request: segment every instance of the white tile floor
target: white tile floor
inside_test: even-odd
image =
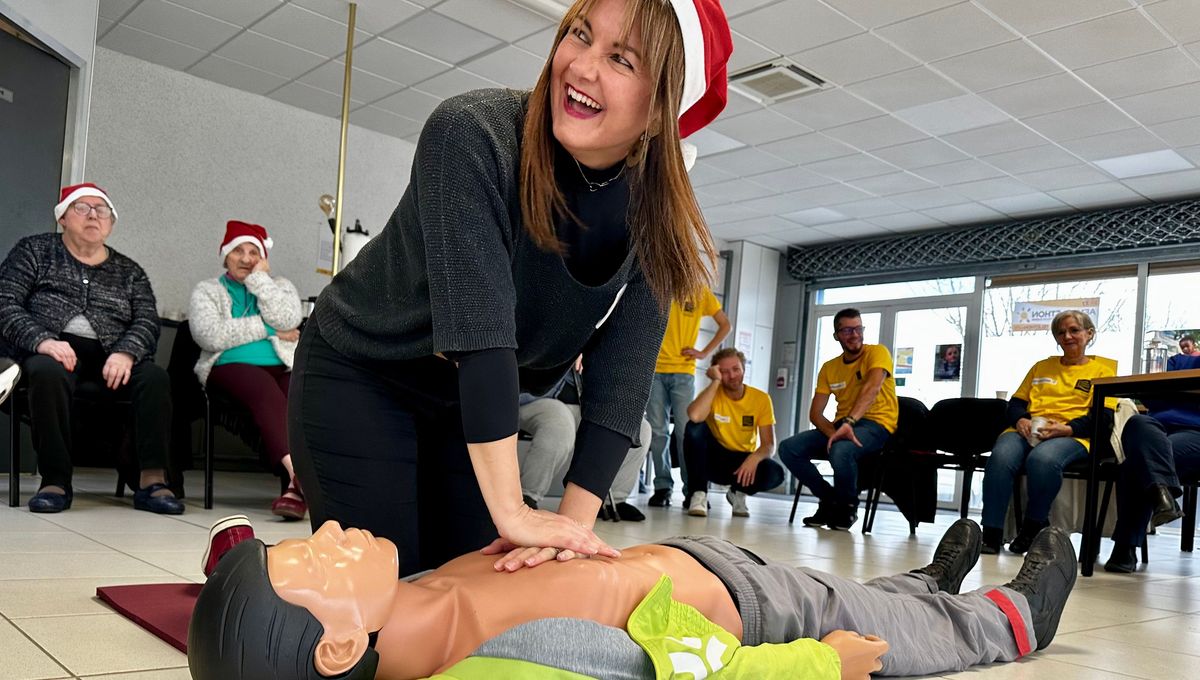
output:
[[[79,469],[74,508],[59,515],[31,515],[25,507],[0,507],[0,680],[83,678],[182,680],[188,678],[185,656],[116,614],[94,598],[97,585],[202,580],[199,562],[208,526],[215,519],[238,511],[250,515],[258,536],[269,542],[307,534],[307,523],[282,523],[266,511],[277,485],[266,474],[218,474],[216,508],[206,512],[200,505],[200,475],[190,474],[188,508],[183,516],[167,517],[131,510],[131,500],[112,497],[113,472]],[[1200,677],[1200,557],[1180,552],[1178,531],[1169,528],[1151,539],[1151,565],[1135,575],[1119,576],[1099,571],[1093,579],[1079,579],[1052,647],[1018,663],[977,669],[950,677],[1087,679],[1120,678],[1184,679]],[[953,515],[939,515],[936,526],[922,525],[916,537],[909,537],[906,521],[894,511],[881,510],[873,535],[809,529],[786,524],[789,502],[767,498],[750,499],[751,519],[733,519],[721,494],[712,494],[713,510],[708,519],[691,518],[680,512],[678,495],[669,509],[648,508],[646,523],[598,523],[599,534],[618,547],[685,533],[708,533],[727,538],[772,558],[821,568],[859,579],[893,573],[925,564]],[[1019,569],[1019,556],[984,556],[963,589],[1007,581]],[[35,478],[23,478],[23,502],[34,492]],[[645,497],[634,497],[635,504],[644,505]],[[1101,554],[1106,556],[1111,545],[1106,541]],[[802,503],[802,514],[814,508]]]

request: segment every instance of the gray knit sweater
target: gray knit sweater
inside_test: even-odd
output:
[[[2,350],[19,358],[36,353],[37,345],[47,339],[57,339],[71,318],[81,314],[89,321],[106,353],[124,352],[133,355],[135,362],[154,358],[160,330],[155,298],[148,277],[137,263],[109,247],[109,258],[97,266],[85,265],[70,255],[59,233],[44,233],[26,237],[17,242],[0,268],[0,338],[5,346]]]
[[[220,277],[199,282],[192,292],[189,308],[189,329],[201,352],[194,370],[201,384],[205,384],[212,369],[224,351],[266,338],[283,364],[291,370],[297,342],[281,340],[277,335],[267,334],[267,325],[278,330],[290,330],[298,327],[303,317],[297,289],[288,279],[257,271],[247,276],[243,282],[249,292],[256,297],[260,314],[237,318],[232,317],[232,300]]]
[[[494,348],[515,349],[523,390],[540,395],[553,386],[582,351],[589,387],[581,405],[584,419],[636,441],[667,319],[645,279],[632,248],[614,277],[600,286],[588,287],[573,279],[560,255],[540,250],[526,234],[521,217],[518,184],[521,133],[525,112],[526,93],[508,90],[480,90],[448,99],[430,116],[420,138],[408,188],[384,229],[324,291],[314,312],[323,336],[342,354],[367,359],[411,359],[439,352],[469,352]],[[572,468],[589,468],[588,461],[576,461]],[[598,460],[596,468],[611,467]]]

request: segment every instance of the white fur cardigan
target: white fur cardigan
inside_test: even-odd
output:
[[[190,332],[202,351],[194,370],[202,384],[206,383],[208,375],[223,351],[259,340],[268,339],[280,359],[288,369],[292,368],[297,343],[280,340],[277,335],[268,335],[266,325],[279,330],[288,330],[298,327],[302,318],[301,306],[297,290],[291,282],[281,277],[272,278],[267,272],[253,272],[244,279],[244,285],[257,299],[259,315],[236,318],[232,317],[232,301],[226,288],[218,278],[203,281],[197,284],[191,295],[189,311]]]

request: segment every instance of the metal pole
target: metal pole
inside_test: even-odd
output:
[[[347,33],[343,90],[338,169],[335,211],[334,240],[332,271],[335,276],[339,270],[342,235],[342,217],[344,201],[344,188],[345,166],[351,85],[353,47],[357,4],[352,2],[349,5],[349,13]]]

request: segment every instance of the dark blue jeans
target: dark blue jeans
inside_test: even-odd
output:
[[[840,440],[828,447],[828,438],[818,430],[811,430],[799,433],[783,441],[779,446],[779,457],[796,478],[824,503],[839,503],[858,506],[858,461],[864,456],[879,453],[890,437],[890,433],[882,426],[870,420],[862,420],[853,426],[854,434],[862,444],[861,448],[849,440]],[[812,460],[824,458],[828,448],[829,460],[834,470],[834,482],[831,486],[821,475]]]
[[[734,491],[740,491],[750,495],[777,487],[784,482],[784,472],[782,466],[776,461],[770,458],[760,461],[756,470],[754,482],[748,488],[738,484],[734,474],[750,454],[745,452],[728,450],[718,442],[706,423],[687,422],[684,444],[684,453],[691,476],[689,493],[697,491],[707,491],[709,482],[728,485]]]
[[[1125,455],[1117,482],[1117,521],[1113,534],[1114,543],[1135,547],[1142,543],[1152,512],[1146,491],[1159,484],[1169,487],[1175,497],[1183,493],[1179,477],[1190,478],[1200,474],[1200,430],[1166,426],[1151,416],[1137,415],[1129,420],[1122,433],[1122,445]]]
[[[1023,469],[1027,476],[1028,507],[1025,511],[1025,518],[1033,521],[1046,522],[1053,502],[1062,485],[1063,470],[1066,465],[1087,455],[1087,449],[1072,437],[1061,437],[1045,440],[1032,447],[1023,436],[1014,431],[1000,434],[986,464],[983,482],[983,495],[982,526],[992,528],[1002,528],[1014,487],[1014,481]]]

